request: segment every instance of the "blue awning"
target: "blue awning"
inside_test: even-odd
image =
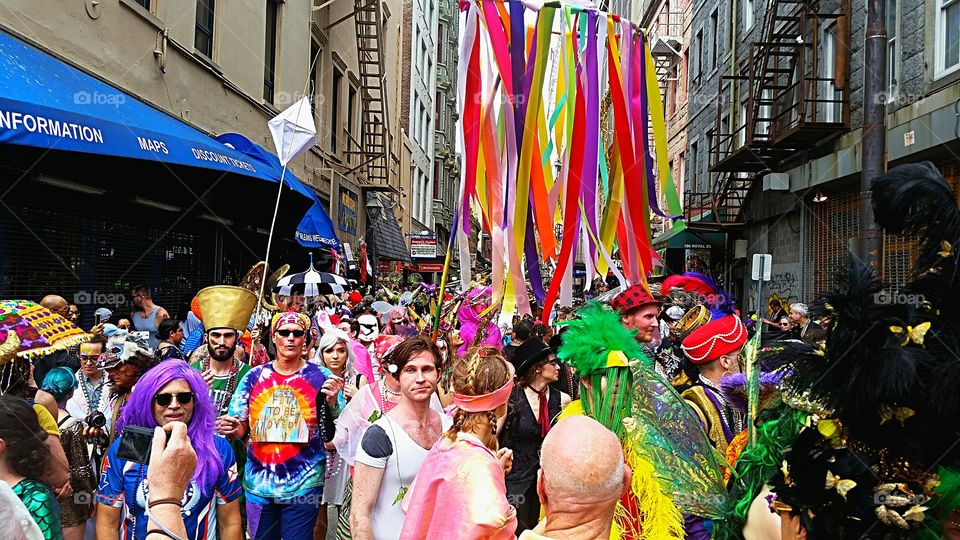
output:
[[[334,248],[339,249],[340,245],[334,230],[332,221],[324,208],[319,203],[315,203],[304,216],[297,228],[295,235],[295,239],[301,246],[309,248]]]
[[[155,161],[175,165],[183,165],[239,174],[277,183],[280,170],[265,159],[258,159],[238,148],[231,148],[183,122],[1,31],[0,32],[0,143]],[[288,172],[284,181],[293,189],[316,202],[316,194]]]

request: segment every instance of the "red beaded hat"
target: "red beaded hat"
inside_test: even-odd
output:
[[[646,304],[659,304],[644,287],[644,285],[636,284],[619,293],[609,304],[613,309],[623,313],[633,308],[639,307]]]
[[[743,346],[748,340],[746,329],[740,320],[736,315],[726,315],[710,322],[690,333],[682,342],[681,347],[689,358],[694,364],[703,364],[714,360]]]

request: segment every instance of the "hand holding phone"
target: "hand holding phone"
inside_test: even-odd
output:
[[[187,432],[187,425],[181,422],[171,422],[162,428],[156,427],[152,443],[147,478],[150,488],[150,500],[157,500],[165,498],[181,499],[183,496],[196,468],[196,453],[190,442]]]

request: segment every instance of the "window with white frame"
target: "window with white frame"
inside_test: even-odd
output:
[[[822,102],[818,103],[817,111],[818,121],[827,122],[841,122],[842,92],[836,87],[836,80],[837,28],[836,22],[824,27],[822,38],[823,58],[821,65],[821,71],[820,91]]]
[[[935,56],[936,76],[940,77],[953,72],[960,68],[960,0],[937,0],[935,43]]]
[[[886,7],[887,54],[887,84],[888,100],[893,98],[897,94],[898,87],[900,60],[900,42],[899,38],[901,17],[899,12],[900,0],[887,0]]]
[[[711,34],[710,38],[712,41],[711,51],[707,52],[709,63],[711,69],[717,67],[717,59],[720,53],[720,43],[719,34],[720,30],[719,21],[719,8],[713,10],[713,12],[710,17],[711,21]]]
[[[754,23],[754,4],[753,0],[745,0],[743,4],[744,18],[744,32],[749,31],[752,27]]]

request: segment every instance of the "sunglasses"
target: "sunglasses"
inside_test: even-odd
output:
[[[154,400],[156,404],[162,407],[169,406],[175,397],[178,404],[183,405],[191,403],[194,397],[193,392],[181,392],[179,393],[162,393],[154,395]]]
[[[85,364],[89,364],[93,365],[98,363],[99,355],[85,355],[80,357],[81,363]]]
[[[283,329],[281,330],[277,330],[277,335],[285,338],[291,335],[296,338],[304,337],[306,331],[302,330]]]

